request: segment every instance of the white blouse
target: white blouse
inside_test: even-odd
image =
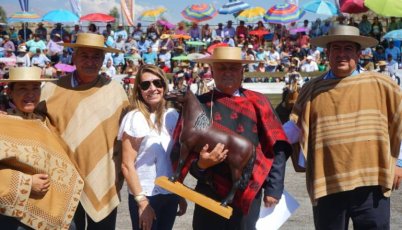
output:
[[[170,159],[170,155],[173,145],[172,135],[178,119],[179,115],[175,109],[168,109],[165,113],[163,119],[163,127],[160,134],[156,130],[149,127],[143,114],[139,110],[134,110],[128,113],[124,118],[120,127],[118,138],[120,140],[122,139],[123,133],[135,138],[143,138],[139,148],[137,157],[134,163],[136,168],[142,189],[146,196],[151,196],[159,194],[166,194],[170,193],[154,184],[156,177],[165,176],[169,177],[173,175],[173,171]],[[155,123],[155,114],[151,114],[151,120]],[[129,191],[132,195],[132,191]]]

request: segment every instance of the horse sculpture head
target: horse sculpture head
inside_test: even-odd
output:
[[[191,152],[199,153],[203,147],[207,144],[212,148],[219,143],[224,144],[229,151],[228,156],[224,162],[228,164],[231,171],[233,184],[229,194],[222,201],[222,206],[232,202],[235,193],[238,188],[244,189],[246,187],[251,174],[255,158],[255,149],[253,144],[247,139],[236,133],[228,133],[216,128],[212,125],[201,104],[195,95],[189,89],[185,93],[181,91],[173,91],[166,94],[165,99],[169,101],[174,101],[181,105],[181,111],[182,127],[179,139],[180,147],[180,154],[176,171],[171,180],[176,181],[179,177],[186,159]]]

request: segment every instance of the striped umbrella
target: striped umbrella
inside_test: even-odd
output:
[[[236,19],[241,21],[245,21],[246,23],[250,23],[258,21],[263,19],[265,13],[265,9],[261,7],[254,7],[241,11],[236,17]]]
[[[226,3],[218,10],[219,14],[233,14],[246,9],[250,7],[251,6],[247,3],[243,2],[239,0],[231,0],[227,3]]]
[[[205,4],[196,4],[186,7],[181,13],[183,17],[190,21],[199,23],[200,22],[204,21],[209,20],[216,16],[218,13],[213,4],[207,4],[203,3]]]
[[[277,4],[273,6],[265,13],[264,20],[265,21],[269,23],[280,24],[284,24],[294,22],[298,20],[305,15],[305,11],[300,9],[296,5],[292,4]]]
[[[331,2],[324,0],[314,0],[305,4],[303,8],[306,11],[318,14],[333,16],[338,14],[338,10],[336,6]]]
[[[32,12],[28,12],[22,11],[24,12],[17,12],[8,18],[7,21],[8,23],[23,22],[39,22],[43,19],[37,14]]]
[[[165,11],[166,13],[166,9],[162,7],[159,7],[159,8],[147,10],[142,12],[138,20],[143,21],[156,22]]]

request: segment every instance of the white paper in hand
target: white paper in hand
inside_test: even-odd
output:
[[[279,229],[299,206],[299,204],[294,197],[291,196],[285,189],[279,202],[275,207],[267,208],[263,206],[261,207],[260,212],[259,218],[256,224],[256,230],[275,230]]]

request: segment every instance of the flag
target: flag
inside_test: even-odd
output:
[[[73,12],[79,17],[81,17],[81,6],[80,1],[82,0],[70,0],[70,4],[72,9],[72,13]]]
[[[134,26],[134,24],[133,20],[134,16],[133,7],[135,3],[134,4],[134,0],[125,0],[121,0],[121,11],[124,16],[125,21],[126,21],[129,26]],[[126,2],[128,1],[128,3]]]

